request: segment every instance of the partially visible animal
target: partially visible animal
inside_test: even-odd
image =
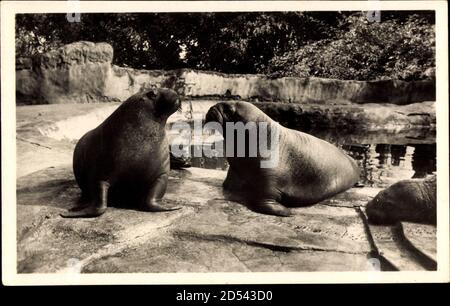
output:
[[[436,175],[432,175],[424,179],[417,179],[403,180],[396,183],[378,193],[366,206],[366,212],[369,222],[373,224],[393,224],[400,221],[405,221],[430,224],[436,224]]]

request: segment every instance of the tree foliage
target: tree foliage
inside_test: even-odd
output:
[[[314,76],[341,79],[348,79],[367,80],[389,78],[409,80],[426,78],[425,71],[435,66],[435,37],[434,26],[424,17],[414,14],[403,20],[389,19],[382,22],[370,22],[362,15],[351,15],[343,21],[348,25],[336,37],[316,41],[271,59],[268,69],[264,72],[274,76],[294,76],[307,77]]]
[[[411,13],[407,12],[384,14],[382,22],[368,22],[363,12],[288,12],[254,13],[147,13],[125,14],[81,14],[81,22],[68,22],[65,14],[16,14],[16,56],[29,56],[72,42],[81,40],[109,42],[115,50],[114,61],[117,65],[149,69],[165,69],[188,68],[211,70],[229,73],[265,73],[275,76],[315,76],[348,79],[370,79],[388,77],[407,79],[421,79],[424,69],[434,66],[434,17],[428,13],[422,12]]]

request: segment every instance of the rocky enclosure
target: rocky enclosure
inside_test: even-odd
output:
[[[435,79],[408,82],[396,80],[364,81],[344,81],[331,79],[286,77],[274,79],[261,75],[229,75],[221,73],[183,69],[170,71],[140,70],[113,65],[113,48],[108,43],[76,42],[31,59],[18,59],[16,65],[16,80],[17,102],[22,104],[43,103],[76,103],[122,101],[138,91],[154,87],[168,87],[176,89],[181,95],[191,98],[210,98],[215,97],[244,99],[255,101],[268,101],[306,103],[383,103],[404,104],[435,100]]]
[[[16,111],[17,187],[17,269],[18,273],[53,272],[77,273],[114,272],[245,272],[268,271],[364,271],[377,269],[386,270],[433,270],[436,266],[436,228],[432,226],[403,223],[393,226],[369,226],[364,221],[364,207],[381,189],[371,187],[353,188],[315,206],[295,209],[294,217],[284,218],[257,214],[226,198],[221,187],[226,171],[193,168],[182,171],[171,171],[166,201],[184,207],[180,211],[161,213],[147,213],[134,210],[111,208],[101,217],[94,219],[62,219],[59,214],[75,204],[81,194],[72,174],[72,155],[75,141],[88,130],[97,126],[124,100],[136,92],[152,87],[172,87],[184,96],[183,112],[171,117],[171,122],[192,120],[194,115],[204,114],[219,99],[239,99],[251,101],[283,125],[307,131],[317,129],[337,132],[337,139],[345,129],[351,143],[360,143],[361,137],[374,143],[383,143],[383,137],[389,132],[398,144],[434,138],[436,118],[435,111],[435,81],[405,82],[389,80],[369,82],[290,78],[270,79],[261,75],[229,75],[191,70],[161,71],[138,70],[112,65],[113,48],[103,43],[77,42],[30,60],[18,59],[16,69],[17,104],[55,104],[18,106]],[[116,102],[106,104],[85,102]]]
[[[379,192],[380,188],[354,188],[311,207],[294,209],[295,216],[286,218],[257,214],[238,203],[228,200],[222,191],[221,185],[226,171],[195,168],[182,171],[171,171],[168,191],[164,199],[170,203],[183,206],[183,210],[164,213],[148,213],[127,209],[111,208],[101,217],[94,219],[62,219],[59,214],[75,204],[81,192],[74,181],[71,162],[74,143],[62,138],[58,140],[55,128],[74,130],[76,120],[67,125],[56,125],[57,122],[71,122],[70,118],[87,116],[106,106],[102,104],[67,104],[17,107],[17,269],[19,273],[82,273],[121,272],[245,272],[268,271],[364,271],[376,269],[389,270],[429,270],[435,268],[436,252],[436,229],[432,226],[403,223],[402,226],[370,226],[370,236],[358,208],[364,209],[367,202]],[[376,247],[370,246],[372,237]]]

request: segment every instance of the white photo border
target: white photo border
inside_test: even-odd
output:
[[[448,119],[449,115],[448,78],[448,21],[446,1],[150,1],[110,1],[107,6],[101,1],[2,1],[1,6],[1,99],[2,209],[2,280],[4,285],[105,284],[249,284],[326,283],[387,283],[448,282],[450,278],[449,269],[449,146]],[[80,13],[163,12],[211,12],[252,11],[338,11],[354,10],[358,11],[379,10],[434,10],[436,14],[436,86],[437,90],[436,103],[437,127],[437,206],[437,271],[417,272],[279,272],[225,273],[116,273],[67,275],[63,274],[17,274],[16,209],[16,149],[15,56],[15,13],[64,13],[73,12],[73,2],[75,2]]]

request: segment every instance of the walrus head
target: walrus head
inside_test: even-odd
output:
[[[278,149],[279,145],[279,125],[258,108],[249,102],[223,102],[217,104],[210,108],[206,115],[205,122],[206,129],[212,129],[221,133],[225,141],[227,157],[245,157],[247,161],[255,162],[264,168],[271,167],[275,167],[279,159]],[[234,162],[228,158],[230,165]],[[228,148],[232,148],[230,152]]]
[[[205,123],[212,122],[217,122],[223,126],[228,122],[236,123],[237,122],[243,122],[244,124],[250,122],[256,122],[272,120],[268,116],[264,114],[261,110],[252,104],[248,102],[221,102],[211,107],[207,113],[205,119]]]
[[[214,122],[216,122],[223,126],[226,122],[234,122],[234,120],[236,109],[233,103],[218,103],[209,109],[206,115],[205,119],[205,123]]]
[[[173,90],[166,88],[161,88],[157,89],[151,89],[145,92],[141,95],[145,102],[151,102],[146,104],[151,106],[151,111],[156,115],[166,117],[181,109],[181,101],[177,93]]]
[[[371,224],[392,224],[396,222],[396,218],[392,214],[393,209],[395,206],[393,200],[390,195],[383,191],[381,191],[378,195],[369,202],[366,207],[366,212],[368,219]]]

